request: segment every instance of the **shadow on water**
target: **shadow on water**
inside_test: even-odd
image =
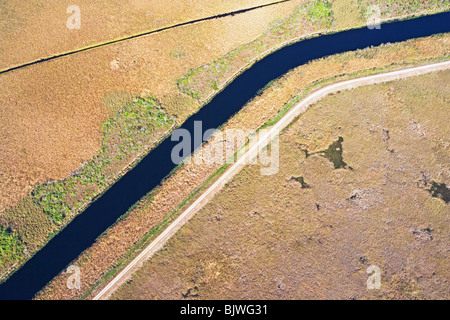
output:
[[[176,167],[171,160],[171,151],[177,143],[168,138],[147,155],[141,162],[112,186],[109,190],[96,200],[6,281],[0,287],[0,299],[30,299],[84,251],[91,246],[100,235],[112,225],[135,203],[153,189]],[[450,31],[450,12],[385,24],[379,30],[364,28],[330,34],[302,41],[284,48],[264,58],[240,75],[196,114],[190,117],[181,127],[194,133],[194,121],[203,121],[203,130],[219,127],[237,112],[269,82],[281,76],[290,70],[311,60],[335,54],[378,45],[389,42],[396,42]],[[200,146],[193,141],[193,149]]]

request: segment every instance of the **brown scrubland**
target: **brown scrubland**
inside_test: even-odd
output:
[[[449,197],[445,198],[430,191],[434,182],[448,184],[450,177],[448,111],[450,70],[377,85],[363,87],[329,96],[312,106],[280,135],[280,170],[276,175],[262,176],[258,165],[247,166],[211,201],[115,293],[112,299],[448,299],[450,288],[449,259]],[[369,290],[367,286],[367,270],[372,264],[381,268],[381,289]],[[347,165],[337,168],[331,159],[319,153],[314,155],[305,151],[325,150],[331,146]]]
[[[166,129],[178,126],[205,103],[191,94],[180,91],[180,80],[200,68],[222,61],[234,50],[244,50],[256,42],[268,46],[309,33],[293,33],[291,38],[278,33],[280,23],[292,21],[293,17],[308,20],[306,32],[331,31],[363,25],[366,18],[360,9],[371,1],[342,0],[309,2],[302,0],[292,0],[245,13],[168,30],[41,63],[0,75],[0,237],[2,241],[0,261],[0,280],[4,278],[44,244],[52,234],[68,223],[93,197],[122,173],[127,165],[152,148],[154,144],[145,145],[145,150],[137,149],[118,155],[123,146],[108,138],[107,124],[112,122],[119,131],[124,108],[146,99],[154,102],[159,114],[169,121],[151,136],[155,141],[166,136]],[[191,20],[273,2],[244,0],[236,1],[135,1],[102,5],[83,0],[78,3],[82,11],[82,29],[68,30],[66,25],[68,1],[14,1],[0,1],[1,69],[102,42]],[[88,296],[92,285],[112,275],[141,248],[176,210],[196,195],[195,190],[210,179],[219,168],[213,165],[201,167],[183,166],[124,219],[112,228],[91,248],[76,261],[83,265],[84,286],[82,291],[65,292],[64,275],[57,278],[40,296],[49,298],[73,298]],[[448,39],[446,35],[349,53],[317,61],[292,71],[247,105],[225,127],[255,130],[276,114],[300,91],[321,81],[375,68],[394,68],[445,57],[448,53]],[[119,158],[100,171],[107,176],[97,180],[87,176],[91,184],[82,193],[71,197],[75,183],[70,180],[106,154]],[[65,195],[62,205],[71,204],[72,210],[58,218],[58,208],[37,200],[38,189],[49,185]],[[432,0],[422,8],[406,7],[404,11],[383,12],[384,18],[402,14],[420,14],[424,8],[433,11],[445,10]],[[249,66],[249,61],[230,59],[227,66],[237,72]],[[221,74],[217,90],[229,81],[229,73]],[[117,150],[103,152],[108,145],[116,145]],[[135,145],[138,141],[124,139],[125,143]],[[303,15],[297,15],[299,8],[306,8]],[[269,32],[280,38],[265,37]]]
[[[90,295],[91,286],[97,283],[103,284],[132,258],[147,243],[155,237],[154,232],[169,217],[179,210],[180,203],[185,204],[185,199],[190,199],[187,203],[195,199],[197,188],[208,182],[221,165],[200,165],[189,164],[181,167],[144,201],[125,218],[114,226],[85,253],[73,262],[82,268],[85,287],[80,290],[67,290],[65,273],[59,276],[39,295],[40,299],[71,299],[92,296],[99,290],[95,289]],[[336,80],[346,78],[345,74],[359,73],[364,74],[371,69],[392,69],[415,64],[425,60],[444,57],[448,48],[448,35],[432,37],[342,54],[312,62],[293,70],[276,82],[268,89],[249,103],[224,126],[223,130],[232,129],[255,130],[272,118],[291,100],[315,83],[320,86],[321,81],[327,79]]]

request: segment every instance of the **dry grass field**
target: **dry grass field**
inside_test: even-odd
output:
[[[168,128],[179,125],[203,104],[188,94],[180,92],[177,81],[195,70],[220,60],[234,50],[245,47],[259,39],[281,21],[289,20],[306,1],[293,0],[284,3],[237,15],[178,28],[79,53],[0,75],[0,225],[0,233],[2,240],[0,263],[0,279],[46,242],[48,236],[70,221],[70,216],[86,203],[142,151],[150,150],[153,145],[146,145],[144,150],[133,148],[140,140],[118,139],[132,148],[122,155],[122,144],[103,158],[108,141],[107,123],[124,124],[118,114],[140,99],[154,100],[158,115],[152,121],[164,118],[167,122],[152,139],[161,139]],[[1,68],[8,67],[42,57],[146,30],[242,8],[272,2],[247,0],[222,2],[188,1],[163,3],[136,0],[125,2],[112,2],[107,7],[86,1],[78,3],[82,10],[82,28],[76,31],[65,28],[67,2],[27,1],[0,1]],[[203,173],[188,167],[189,181],[181,184],[182,192],[174,193],[181,187],[168,184],[164,192],[157,193],[162,207],[153,207],[137,220],[127,220],[128,227],[111,233],[124,241],[100,263],[95,259],[89,260],[87,283],[92,284],[114,265],[121,256],[145,234],[159,223],[218,168],[209,167]],[[390,64],[440,57],[448,53],[446,37],[439,39],[442,47],[434,47],[426,40],[415,43],[413,47],[394,46],[387,56],[366,56],[344,55],[334,62],[322,61],[305,69],[306,74],[295,75],[299,85],[307,85],[322,78],[357,71],[367,67],[384,67]],[[360,4],[352,0],[317,1],[309,6],[305,17],[312,27],[328,26],[330,19],[335,30],[363,24],[364,20],[360,13]],[[300,87],[287,85],[275,94],[264,95],[265,110],[254,117],[252,106],[229,122],[231,126],[236,125],[256,128],[277,112]],[[105,252],[105,242],[96,246],[99,258]],[[184,168],[172,181],[182,181],[186,179]],[[134,229],[145,215],[146,221],[140,224],[138,233]],[[266,38],[275,43],[284,39],[280,32],[279,39]],[[105,167],[99,164],[112,159],[112,165]],[[82,178],[83,182],[73,180],[73,176]]]
[[[31,1],[13,0],[1,0],[0,5],[0,37],[2,44],[2,49],[0,53],[0,70],[5,68],[32,61],[45,57],[113,39],[136,34],[144,31],[157,29],[188,21],[194,20],[265,4],[276,2],[271,0],[237,0],[232,1],[202,0],[193,1],[187,0],[168,1],[146,0],[108,1],[107,6],[103,2],[84,0],[74,1],[64,0],[35,0]],[[66,23],[71,14],[66,13],[68,7],[75,4],[80,7],[81,15],[81,27],[77,30],[71,30],[66,27]]]
[[[178,80],[178,85],[181,91],[202,102],[207,100],[214,95],[217,91],[225,86],[229,80],[241,70],[249,66],[259,58],[272,51],[293,41],[298,41],[301,37],[331,30],[333,23],[332,7],[331,2],[323,1],[317,1],[315,2],[307,2],[295,10],[294,13],[284,20],[277,20],[273,22],[266,32],[256,39],[228,53],[219,59],[208,64],[192,70],[187,74]]]
[[[124,219],[111,228],[85,253],[73,262],[81,268],[83,275],[83,287],[79,290],[67,290],[65,273],[59,276],[40,294],[39,299],[70,299],[91,296],[90,288],[99,281],[104,281],[115,274],[122,267],[149,241],[155,237],[155,233],[179,208],[180,204],[190,203],[197,188],[210,180],[220,166],[216,165],[205,165],[199,166],[192,164],[183,166],[169,178]],[[234,129],[255,130],[273,118],[299,95],[313,85],[318,85],[326,79],[334,80],[345,78],[345,74],[364,73],[371,69],[388,69],[397,68],[403,65],[414,65],[422,61],[446,56],[449,49],[449,35],[427,38],[342,54],[312,62],[291,71],[248,104],[225,125],[223,129]]]
[[[448,299],[450,290],[450,216],[448,192],[446,200],[431,192],[433,182],[450,185],[448,108],[450,100],[450,72],[446,71],[362,88],[329,96],[313,106],[280,136],[280,172],[273,176],[261,176],[258,165],[247,166],[202,210],[188,223],[114,295],[114,299],[392,299]],[[378,265],[381,269],[381,290],[368,290],[366,286],[368,265]],[[310,155],[315,151],[327,150],[331,145],[347,166],[338,168],[323,154]],[[342,142],[338,149],[336,142]]]
[[[178,85],[181,91],[202,102],[207,100],[223,87],[241,70],[248,67],[265,54],[287,44],[312,35],[364,25],[368,19],[367,12],[375,2],[372,1],[340,0],[333,1],[308,1],[300,6],[286,19],[275,20],[265,33],[251,42],[241,46],[212,62],[195,69],[191,69],[188,73],[178,80]],[[436,0],[420,4],[415,0],[408,4],[401,0],[384,2],[380,13],[379,19],[390,19],[401,16],[419,15],[425,12],[433,12],[441,10],[450,9],[450,4]]]
[[[0,211],[16,204],[37,185],[51,179],[58,180],[66,177],[95,155],[100,150],[102,135],[101,129],[109,114],[105,102],[121,104],[123,95],[140,96],[153,95],[164,104],[169,113],[177,115],[182,122],[189,113],[196,111],[199,106],[177,92],[175,80],[191,68],[207,62],[254,38],[261,33],[273,19],[290,14],[299,1],[288,3],[245,14],[172,30],[59,59],[2,75],[0,81],[2,89],[0,93],[0,123],[2,160],[0,164],[0,183],[2,192],[0,198]],[[177,51],[183,51],[183,55],[173,55]],[[238,27],[246,24],[246,29]]]
[[[209,21],[139,38],[66,57],[0,75],[0,148],[1,152],[0,171],[0,220],[3,227],[20,235],[24,252],[31,252],[44,243],[50,233],[59,227],[55,224],[48,225],[48,218],[35,203],[27,198],[35,188],[49,181],[60,181],[69,177],[97,156],[102,149],[103,125],[133,97],[155,97],[165,113],[179,125],[191,114],[197,111],[200,105],[178,91],[176,80],[192,68],[217,58],[236,47],[253,39],[263,32],[273,19],[286,17],[301,1],[295,1],[230,17]],[[4,267],[10,264],[2,257],[0,274],[4,273]]]

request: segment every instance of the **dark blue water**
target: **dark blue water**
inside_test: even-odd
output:
[[[137,166],[123,177],[56,236],[21,268],[0,286],[0,299],[32,299],[34,295],[65,268],[86,249],[92,245],[96,239],[135,203],[158,185],[175,167],[171,160],[171,150],[179,143],[168,138],[147,155]],[[381,30],[358,29],[322,36],[297,43],[284,48],[261,60],[237,78],[196,114],[190,117],[181,127],[194,133],[194,121],[203,121],[203,130],[219,127],[244,106],[263,87],[272,80],[281,76],[290,70],[311,60],[342,52],[355,50],[390,42],[396,42],[450,31],[450,12],[419,18],[405,21],[383,24]],[[199,147],[193,143],[193,148]]]

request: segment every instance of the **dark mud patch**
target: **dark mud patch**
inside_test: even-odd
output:
[[[343,159],[342,153],[343,149],[342,145],[343,139],[342,137],[339,137],[339,139],[331,144],[328,149],[320,153],[323,156],[333,163],[335,169],[342,168],[347,168],[347,165]]]
[[[309,153],[306,149],[305,152],[306,157],[308,157],[312,155],[317,154],[326,158],[331,162],[333,163],[335,169],[344,168],[348,168],[352,170],[352,167],[348,166],[344,160],[343,159],[343,149],[342,142],[344,141],[343,137],[339,137],[337,141],[333,142],[326,150],[312,153]]]
[[[439,198],[446,202],[447,205],[450,201],[450,190],[446,185],[445,183],[438,183],[434,181],[432,181],[431,188],[427,190],[430,192],[433,197]]]

